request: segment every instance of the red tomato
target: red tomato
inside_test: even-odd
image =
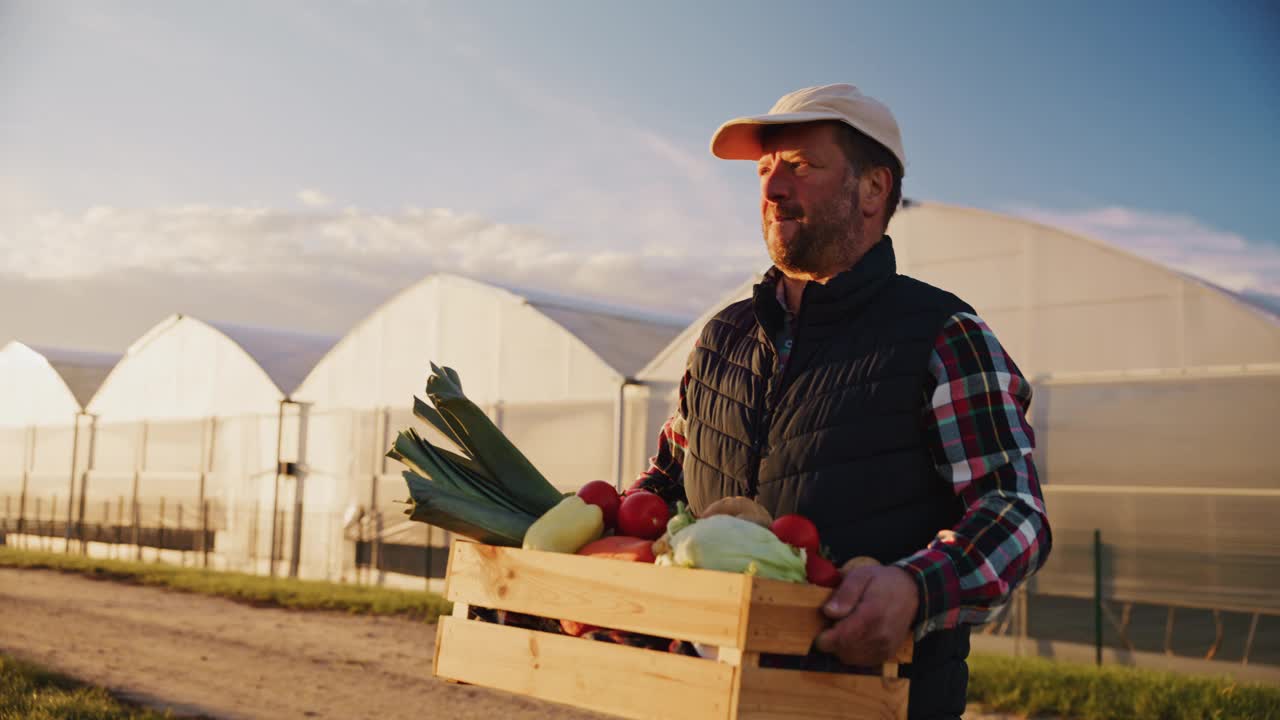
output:
[[[798,514],[788,514],[777,518],[771,525],[771,529],[778,538],[790,545],[805,549],[810,556],[818,555],[820,544],[819,534],[815,525],[807,518]]]
[[[603,513],[604,524],[606,529],[611,529],[616,526],[618,511],[621,502],[621,498],[612,484],[599,480],[588,482],[577,491],[577,496],[588,504],[599,506]]]
[[[839,571],[833,563],[816,552],[806,552],[806,577],[810,583],[835,589],[841,583],[842,577]]]
[[[666,502],[657,495],[648,491],[637,491],[629,494],[623,499],[618,511],[617,520],[618,532],[623,535],[653,540],[664,534],[670,515]]]

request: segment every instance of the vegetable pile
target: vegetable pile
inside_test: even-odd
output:
[[[464,393],[457,372],[432,364],[425,391],[430,403],[414,397],[414,414],[454,445],[457,452],[434,445],[411,427],[399,432],[387,455],[408,467],[403,473],[410,493],[409,517],[484,543],[549,552],[573,553],[610,559],[753,574],[791,582],[810,582],[830,587],[838,586],[842,574],[822,553],[817,528],[805,517],[793,514],[774,519],[765,508],[747,497],[725,498],[708,506],[698,518],[680,502],[673,513],[664,500],[649,491],[637,490],[620,495],[610,482],[589,481],[574,495],[556,489]]]

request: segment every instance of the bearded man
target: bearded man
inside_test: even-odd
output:
[[[856,556],[871,556],[882,564],[849,570],[823,609],[834,623],[814,640],[817,653],[851,666],[883,664],[909,634],[915,638],[908,712],[910,719],[960,718],[965,709],[970,626],[991,620],[1007,604],[1014,589],[1045,563],[1052,536],[1032,456],[1034,437],[1026,418],[1032,388],[973,308],[951,293],[897,273],[888,224],[900,202],[905,158],[898,124],[887,107],[848,84],[805,88],[782,97],[766,115],[734,119],[716,130],[710,148],[718,158],[755,161],[759,178],[762,233],[773,264],[750,298],[721,310],[703,329],[681,384],[678,409],[662,428],[657,455],[630,491],[647,488],[669,500],[686,499],[695,513],[724,496],[753,497],[775,516],[799,512],[814,522],[837,567]]]

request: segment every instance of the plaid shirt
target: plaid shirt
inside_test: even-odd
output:
[[[1033,391],[986,324],[973,314],[956,314],[942,327],[928,365],[928,380],[922,400],[921,423],[936,470],[963,500],[967,509],[955,527],[941,531],[927,547],[894,563],[911,573],[921,590],[915,625],[917,639],[934,630],[993,620],[1009,601],[1013,589],[1040,568],[1050,551],[1051,536],[1036,470],[1031,457],[1035,438],[1025,416]],[[657,455],[628,492],[643,488],[655,492],[671,503],[684,497],[682,463],[686,441],[684,429],[686,375],[680,386],[680,405],[661,430]],[[785,363],[790,345],[788,324],[779,337],[780,363]]]

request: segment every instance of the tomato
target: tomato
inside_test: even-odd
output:
[[[652,540],[657,538],[663,534],[670,516],[669,510],[665,501],[657,495],[648,491],[638,491],[628,494],[622,501],[617,514],[617,526],[619,534]]]
[[[577,491],[577,496],[588,504],[600,507],[603,513],[604,523],[606,530],[616,527],[618,510],[621,503],[621,498],[612,484],[599,480],[588,482]]]
[[[581,555],[650,563],[655,562],[655,557],[652,549],[653,541],[649,539],[638,538],[619,535],[613,535],[589,543],[579,550],[577,554]]]
[[[839,571],[833,563],[818,553],[806,551],[806,577],[810,583],[830,588],[835,588],[841,583],[842,577]]]
[[[810,556],[818,555],[820,544],[819,534],[815,525],[807,518],[798,514],[789,514],[776,518],[770,528],[779,539],[790,545],[805,549]]]

